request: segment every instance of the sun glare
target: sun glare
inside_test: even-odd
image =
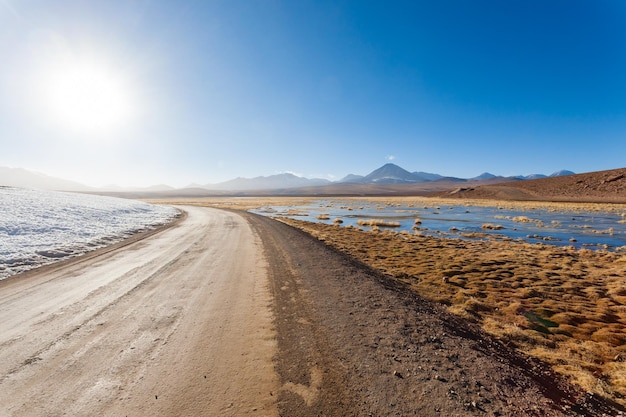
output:
[[[65,128],[81,133],[106,133],[122,126],[129,120],[133,110],[128,90],[118,75],[105,67],[92,64],[75,63],[57,69],[47,74],[46,100],[50,118],[55,123]]]

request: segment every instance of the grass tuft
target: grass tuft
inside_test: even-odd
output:
[[[361,226],[380,227],[400,227],[400,223],[398,222],[387,222],[381,219],[371,219],[363,220],[365,219],[361,219],[357,221],[357,224]]]

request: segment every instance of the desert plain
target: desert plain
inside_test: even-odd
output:
[[[583,390],[626,406],[626,248],[622,247],[612,251],[581,248],[490,238],[467,239],[427,236],[420,233],[419,228],[413,233],[395,231],[393,227],[368,227],[367,221],[362,223],[363,227],[343,227],[339,221],[332,225],[306,220],[308,213],[303,213],[302,220],[278,215],[275,219],[305,232],[324,244],[395,281],[406,290],[438,304],[454,315],[479,326],[482,330],[516,351],[539,360]],[[626,205],[621,203],[479,200],[459,199],[457,195],[454,199],[411,197],[387,197],[353,198],[355,211],[364,200],[380,206],[444,204],[502,206],[531,211],[540,208],[555,211],[608,212],[626,216]],[[239,210],[246,210],[270,206],[295,207],[315,203],[316,198],[265,198],[199,199],[183,203]],[[342,199],[342,204],[349,204],[350,199]]]
[[[427,233],[415,217],[413,230],[398,230],[396,223],[373,216],[347,226],[323,211],[330,205],[341,204],[357,212],[365,200],[383,211],[408,206],[508,207],[529,214],[513,221],[533,222],[536,211],[610,213],[620,234],[626,221],[626,206],[620,199],[626,187],[626,175],[612,172],[590,178],[573,176],[554,187],[523,183],[532,196],[514,184],[487,189],[451,190],[440,196],[347,197],[315,196],[279,197],[179,197],[149,201],[176,206],[183,215],[169,226],[84,256],[34,270],[0,281],[0,388],[0,412],[10,416],[51,415],[141,415],[426,416],[618,416],[626,413],[626,252],[623,247],[552,245],[550,241],[512,239],[499,234],[500,215],[471,234],[455,236]],[[599,204],[579,197],[595,186],[604,197]],[[494,194],[529,198],[523,201],[491,200]],[[302,206],[319,207],[304,214]],[[550,190],[550,195],[542,195],[536,190]],[[264,216],[252,209],[266,208]]]

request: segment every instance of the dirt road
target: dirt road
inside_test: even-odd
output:
[[[0,283],[0,416],[50,415],[181,416],[410,416],[530,416],[619,415],[615,405],[571,387],[542,364],[520,355],[485,335],[477,327],[458,318],[299,231],[276,221],[249,214],[188,207],[188,217],[174,228],[93,258]]]
[[[283,416],[603,416],[623,415],[623,407],[597,397],[567,383],[543,363],[523,355],[495,340],[477,326],[449,313],[439,305],[424,300],[395,281],[360,264],[300,231],[268,218],[244,214],[262,239],[269,265],[270,283],[274,300],[279,353],[275,362],[280,379],[279,410]]]
[[[272,361],[276,348],[265,262],[257,239],[244,219],[229,212],[189,207],[187,219],[177,226],[117,251],[42,274],[0,282],[0,415],[28,416],[93,415],[141,416],[152,415],[209,416],[278,415],[275,402],[278,383]]]

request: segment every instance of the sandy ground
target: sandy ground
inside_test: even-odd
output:
[[[265,263],[258,241],[245,221],[235,214],[209,209],[187,208],[188,217],[176,227],[115,251],[22,278],[10,279],[0,285],[0,415],[24,416],[91,415],[145,416],[150,415],[278,415],[275,400],[277,382],[272,360],[276,350]]]

